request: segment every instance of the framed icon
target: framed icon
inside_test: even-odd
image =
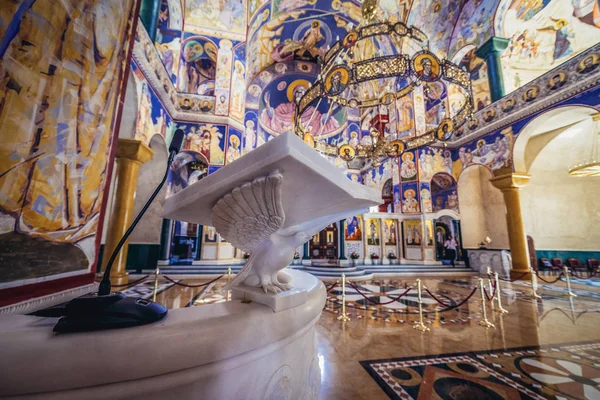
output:
[[[326,93],[330,95],[336,95],[342,92],[347,86],[350,79],[350,71],[347,67],[343,66],[338,66],[330,71],[330,73],[326,76],[324,84]]]
[[[439,125],[437,130],[436,133],[436,139],[442,141],[446,141],[450,139],[452,135],[453,125],[453,123],[451,119],[444,119],[440,125]]]
[[[349,162],[353,160],[356,156],[356,151],[354,147],[348,144],[344,145],[339,148],[339,155],[344,161]]]
[[[438,80],[441,74],[441,66],[439,60],[433,53],[427,51],[423,51],[416,54],[412,61],[412,68],[415,74],[421,79],[426,82],[430,82]]]

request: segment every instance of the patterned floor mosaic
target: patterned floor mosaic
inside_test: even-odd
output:
[[[508,349],[432,356],[395,359],[360,361],[360,363],[391,399],[519,399],[600,399],[600,341]]]

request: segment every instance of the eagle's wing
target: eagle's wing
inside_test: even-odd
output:
[[[264,241],[283,226],[285,220],[285,216],[282,205],[282,186],[283,176],[277,171],[267,176],[255,179],[253,182],[244,184],[241,187],[237,187],[218,201],[212,210],[213,216],[213,225],[218,233],[235,247],[248,253],[252,253]]]

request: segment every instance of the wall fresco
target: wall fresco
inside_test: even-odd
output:
[[[6,32],[6,18],[15,8],[2,6],[2,19],[8,47],[0,55],[0,170],[0,253],[4,255],[0,270],[0,281],[4,282],[45,277],[65,273],[88,272],[96,257],[96,237],[107,175],[120,78],[125,64],[127,31],[134,0],[109,0],[102,2],[84,0],[66,5],[61,2],[39,0],[23,12],[25,22],[16,31]]]
[[[246,19],[245,2],[242,0],[226,0],[222,1],[208,0],[185,0],[185,22],[186,30],[188,31],[234,39],[243,39],[246,32]]]

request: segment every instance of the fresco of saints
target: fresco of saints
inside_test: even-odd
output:
[[[254,148],[255,144],[256,137],[255,130],[255,125],[254,121],[250,120],[247,120],[245,126],[246,126],[244,134],[245,136],[244,150],[246,153],[250,151]]]
[[[229,142],[229,146],[227,150],[227,163],[230,163],[234,161],[241,156],[240,148],[240,141],[237,135],[230,135]]]
[[[431,195],[430,191],[426,188],[422,188],[424,189],[421,189],[421,198],[424,210],[422,211],[427,212],[432,212],[432,206]]]
[[[358,241],[362,240],[362,234],[360,221],[358,217],[355,216],[347,219],[345,224],[346,232],[346,240],[354,241]]]
[[[266,91],[264,96],[265,106],[260,115],[260,120],[262,125],[275,134],[282,133],[293,128],[296,106],[295,100],[301,98],[308,88],[308,81],[302,80],[297,80],[289,85],[287,90],[288,98],[288,102],[283,102],[274,107],[271,104],[271,92]],[[302,116],[303,123],[308,124],[314,137],[320,134],[325,134],[339,128],[339,122],[334,118],[328,118],[328,115],[323,115],[320,111],[315,110],[314,106],[310,106],[305,111]]]
[[[555,24],[537,30],[541,32],[555,32],[555,39],[553,57],[555,61],[571,54],[573,50],[570,39],[574,38],[574,34],[568,26],[568,22],[564,19],[555,19],[550,16],[550,20]]]
[[[317,20],[311,21],[311,26],[304,34],[301,40],[297,41],[288,38],[282,43],[278,45],[273,49],[272,56],[275,61],[280,62],[291,60],[295,55],[300,58],[308,56],[310,58],[314,58],[322,52],[318,46],[317,48],[317,43],[324,39],[321,29],[321,22]]]
[[[415,198],[415,191],[411,189],[409,189],[404,192],[405,201],[404,199],[402,206],[402,211],[405,213],[414,213],[418,212],[418,203],[416,199]]]
[[[401,177],[405,180],[413,180],[416,176],[417,172],[414,160],[414,155],[412,152],[408,152],[403,154],[402,158],[401,171]]]
[[[377,226],[373,220],[370,220],[369,229],[369,231],[367,243],[369,245],[379,245],[379,239],[377,231]]]
[[[447,208],[458,212],[458,196],[456,191],[453,191],[448,197],[447,204]]]

